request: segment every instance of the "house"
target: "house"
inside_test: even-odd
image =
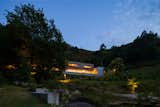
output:
[[[98,77],[103,76],[104,72],[104,68],[102,67],[95,67],[94,64],[84,63],[79,62],[69,61],[67,66],[64,72],[64,74],[75,75],[83,75],[90,76],[94,76]]]

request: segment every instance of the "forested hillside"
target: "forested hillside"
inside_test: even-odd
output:
[[[104,44],[101,45],[99,50],[95,51],[90,51],[82,49],[78,49],[77,47],[72,47],[68,45],[68,50],[67,52],[69,61],[70,60],[79,61],[92,63],[98,66],[107,66],[114,58],[119,57],[123,59],[126,64],[130,67],[138,66],[149,65],[160,63],[160,61],[158,61],[160,58],[160,38],[157,33],[143,31],[141,35],[136,38],[133,42],[124,45],[118,46],[114,46],[108,50]]]

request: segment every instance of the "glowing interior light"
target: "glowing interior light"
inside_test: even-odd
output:
[[[82,67],[86,68],[93,68],[91,66],[85,65],[85,66]]]
[[[69,65],[68,63],[68,66],[73,67],[77,67],[79,65],[70,63]]]
[[[65,70],[67,71],[66,72],[76,73],[89,74],[98,74],[98,72],[96,68],[92,69],[93,70],[80,69],[69,68]]]

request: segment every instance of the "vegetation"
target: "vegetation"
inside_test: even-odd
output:
[[[111,62],[108,66],[109,73],[110,72],[117,73],[124,72],[124,66],[125,68],[123,61],[123,59],[119,58],[115,58],[115,59],[111,61]]]
[[[4,87],[0,87],[0,98],[1,96],[0,105],[2,107],[12,107],[10,106],[15,107],[50,107],[50,105],[46,104],[43,102],[39,100],[35,97],[30,94],[30,92],[28,92],[25,88],[13,86],[2,86]]]
[[[141,35],[137,37],[134,41],[125,45],[119,46],[114,46],[110,49],[106,49],[106,47],[103,43],[100,47],[100,50],[94,51],[88,51],[76,48],[72,48],[75,50],[70,49],[70,51],[71,51],[69,55],[71,57],[68,59],[72,60],[86,62],[92,63],[98,66],[103,66],[107,67],[110,63],[111,61],[117,57],[122,58],[126,66],[126,68],[132,68],[136,67],[149,65],[156,64],[160,63],[159,61],[160,57],[160,38],[157,33],[143,31]],[[79,57],[80,56],[82,57]],[[89,58],[86,58],[87,57]]]
[[[36,72],[37,72],[35,78],[38,82],[51,78],[50,73],[51,75],[50,70],[53,66],[57,67],[61,70],[60,71],[64,69],[66,60],[65,55],[65,43],[63,39],[62,35],[58,29],[56,27],[53,20],[47,20],[42,10],[40,9],[36,9],[33,5],[29,4],[25,4],[20,6],[16,6],[13,12],[8,12],[6,16],[7,20],[7,24],[5,25],[1,25],[0,28],[0,43],[1,43],[0,47],[1,51],[0,56],[0,64],[1,68],[4,72],[4,75],[2,72],[2,75],[6,78],[10,79],[7,75],[11,76],[12,80],[10,81],[16,80],[20,81],[18,80],[24,81],[29,80],[29,76],[31,71],[32,71],[32,64],[38,65],[36,67],[35,73]],[[6,74],[8,70],[7,71],[5,67],[6,65],[10,65],[15,66],[14,72]],[[19,79],[16,77],[21,77],[24,79]],[[43,77],[43,75],[45,76],[47,77]]]
[[[0,106],[5,107],[9,107],[11,103],[13,107],[27,107],[40,106],[48,107],[48,105],[39,103],[40,101],[31,96],[25,88],[14,86],[12,86],[14,82],[17,85],[21,85],[27,82],[27,87],[33,88],[40,87],[45,87],[49,89],[65,89],[71,92],[76,90],[80,91],[81,95],[87,98],[91,99],[99,105],[97,106],[102,106],[102,104],[107,104],[113,101],[117,101],[117,97],[112,96],[115,93],[130,93],[127,84],[128,78],[130,82],[128,86],[135,86],[132,91],[147,95],[156,96],[160,97],[160,77],[160,69],[159,65],[160,61],[160,38],[157,33],[143,31],[141,35],[137,37],[134,41],[125,45],[119,46],[114,46],[109,50],[104,43],[100,45],[100,49],[96,51],[90,51],[71,46],[64,41],[61,33],[56,27],[53,20],[48,20],[45,16],[42,9],[36,9],[33,5],[29,4],[25,4],[20,6],[16,6],[13,12],[7,12],[6,19],[7,17],[7,23],[4,25],[0,24],[0,69]],[[96,66],[104,66],[106,73],[103,78],[95,78],[83,76],[69,76],[73,79],[68,82],[70,84],[60,83],[57,81],[63,78],[62,70],[63,71],[68,60],[75,61],[83,62],[92,63]],[[11,86],[4,86],[7,84],[12,84]],[[68,99],[71,97],[65,96],[68,102]],[[134,77],[136,81],[131,81]],[[30,74],[34,72],[33,76]]]

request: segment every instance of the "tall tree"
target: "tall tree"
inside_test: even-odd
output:
[[[24,43],[29,45],[26,47],[28,47],[30,58],[31,63],[35,63],[39,65],[42,71],[44,67],[47,67],[49,69],[53,66],[60,67],[58,68],[64,69],[65,65],[65,43],[64,41],[61,33],[56,27],[53,20],[50,20],[46,19],[42,9],[36,9],[33,5],[29,4],[23,4],[25,5],[17,6],[16,6],[13,12],[8,12],[6,16],[8,24],[9,25],[13,25],[17,26],[21,25],[25,27],[28,32],[26,36],[28,36],[28,38],[31,38],[31,41],[27,41]],[[21,36],[17,36],[20,34],[16,34],[16,36],[23,38]],[[23,44],[19,44],[22,46],[23,46]]]
[[[48,40],[49,39],[53,37],[52,32],[51,34],[48,28],[48,21],[45,17],[42,9],[35,9],[34,5],[28,4],[23,4],[25,5],[17,6],[15,7],[14,12],[8,12],[7,17],[6,15],[7,21],[9,24],[13,24],[17,23],[15,24],[21,23],[27,26],[30,30],[30,32],[33,38],[39,37],[43,37],[43,38]]]

